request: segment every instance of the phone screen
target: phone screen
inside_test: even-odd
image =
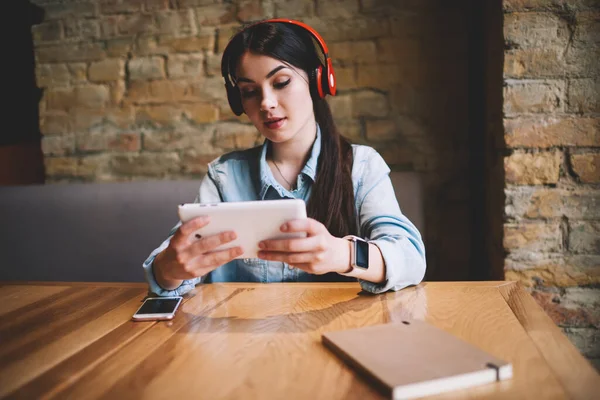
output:
[[[168,314],[174,312],[177,306],[181,299],[175,298],[169,298],[161,299],[151,298],[146,300],[142,306],[137,312],[136,314]]]

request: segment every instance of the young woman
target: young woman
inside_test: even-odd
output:
[[[375,293],[399,289],[421,282],[425,272],[425,250],[419,231],[400,211],[389,176],[390,168],[372,147],[352,145],[338,132],[324,95],[336,93],[335,78],[324,40],[313,30],[299,21],[283,20],[266,20],[248,27],[233,37],[223,53],[222,69],[230,105],[237,116],[244,112],[265,139],[263,146],[223,155],[209,164],[207,174],[201,182],[196,202],[204,203],[294,198],[306,200],[308,219],[287,222],[281,229],[287,232],[306,232],[306,239],[269,240],[261,243],[258,259],[234,259],[243,252],[238,248],[213,252],[218,246],[236,239],[235,230],[193,241],[188,239],[192,232],[211,222],[202,218],[176,225],[169,236],[143,263],[151,291],[159,295],[181,295],[202,282],[245,281],[249,282],[340,281],[358,280],[364,290]],[[363,255],[362,260],[355,258],[354,254]]]

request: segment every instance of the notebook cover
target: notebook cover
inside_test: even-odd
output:
[[[393,323],[340,331],[327,332],[322,335],[323,344],[350,365],[362,373],[395,399],[415,398],[479,385],[512,378],[512,365],[426,322],[417,320],[406,320],[401,323]]]

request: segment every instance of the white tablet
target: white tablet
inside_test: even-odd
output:
[[[237,239],[229,243],[220,246],[215,250],[222,250],[234,247],[241,246],[244,252],[236,258],[256,258],[260,241],[269,239],[306,237],[306,233],[287,233],[281,232],[280,228],[285,222],[295,219],[302,219],[307,217],[305,201],[298,199],[284,199],[280,200],[272,200],[216,203],[204,204],[193,203],[179,205],[178,212],[180,220],[184,223],[194,218],[205,215],[210,216],[210,223],[204,227],[198,230],[191,235],[194,239],[197,235],[206,236],[232,230],[237,233]]]

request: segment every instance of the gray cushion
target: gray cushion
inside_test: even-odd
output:
[[[83,281],[144,282],[142,263],[152,250],[158,246],[177,222],[177,204],[194,201],[200,181],[183,181],[153,181],[143,182],[58,184],[0,187],[0,280]],[[406,173],[393,173],[392,177],[403,212],[422,230],[422,222],[420,187],[417,175]]]

